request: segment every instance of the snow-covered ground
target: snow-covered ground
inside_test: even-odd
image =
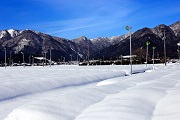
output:
[[[152,65],[144,66],[146,65],[133,65],[133,75],[130,75],[130,66],[115,66],[63,66],[41,67],[14,67],[0,68],[0,120],[180,120],[180,64],[167,64],[167,66],[161,65],[156,65],[155,69],[152,69]]]

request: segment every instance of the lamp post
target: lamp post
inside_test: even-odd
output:
[[[149,41],[146,41],[147,50],[146,53],[146,66],[147,68],[148,56],[148,47],[150,43]]]
[[[32,54],[32,66],[34,66],[34,56]]]
[[[180,49],[179,51],[180,41],[178,44],[177,42],[178,48],[177,50],[178,54],[178,62],[180,59],[180,54],[179,53]]]
[[[122,60],[123,56],[121,54],[121,66],[122,64]]]
[[[156,47],[153,46],[152,49],[153,47],[153,58],[152,56],[153,62],[153,69],[154,67],[154,54]]]
[[[24,53],[22,51],[21,53],[23,56],[23,66],[25,67],[24,55]]]
[[[131,68],[130,73],[132,76],[132,52],[131,41],[131,37],[132,27],[129,26],[125,26],[126,30],[128,30],[130,35],[130,64]]]
[[[43,51],[43,60],[42,58],[43,64],[43,68],[44,66],[44,55],[45,57],[44,48]]]
[[[46,61],[46,57],[47,51],[45,49],[45,67],[47,65]]]
[[[31,64],[31,55],[29,55],[29,64]]]
[[[79,53],[77,53],[77,64],[79,64]]]
[[[88,66],[89,64],[89,39],[88,41]]]
[[[71,59],[70,64],[72,64],[72,54],[70,54]]]
[[[164,61],[166,67],[166,43],[165,39],[166,41],[165,30],[164,33],[164,37],[162,38],[164,42]]]
[[[52,63],[51,58],[51,46],[50,49],[50,68],[51,66],[51,61]]]
[[[9,66],[12,66],[12,57],[11,59],[12,55],[11,56],[12,52],[10,50],[10,55],[9,62]]]
[[[5,64],[4,62],[5,66],[5,70],[7,66],[7,62],[6,58],[7,60],[6,51],[6,47],[4,48],[5,56]]]
[[[178,55],[178,62],[179,60],[179,56],[180,58],[179,53],[180,50],[178,49],[177,49]]]

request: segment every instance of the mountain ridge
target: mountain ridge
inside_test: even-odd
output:
[[[25,29],[27,30],[20,30],[11,29],[7,30],[0,30],[0,57],[2,62],[4,55],[3,49],[6,47],[8,52],[15,56],[19,54],[20,52],[24,52],[27,56],[32,55],[37,56],[41,56],[45,53],[49,54],[49,50],[52,49],[52,55],[54,60],[62,59],[63,56],[67,60],[76,60],[80,58],[83,60],[87,60],[89,52],[90,59],[98,59],[103,57],[108,58],[116,58],[121,55],[129,55],[129,33],[121,36],[105,37],[100,37],[92,39],[82,36],[69,40],[65,38],[56,37],[36,31]],[[148,39],[151,42],[150,47],[157,46],[157,52],[161,58],[163,55],[163,43],[162,39],[164,35],[164,31],[166,33],[167,55],[172,58],[177,56],[177,44],[180,40],[180,20],[168,26],[163,24],[156,26],[153,28],[148,28],[146,27],[138,30],[132,33],[132,46],[133,54],[140,56],[144,56],[145,51],[146,47],[145,43]],[[153,55],[152,54],[152,47],[150,52],[149,56]],[[72,58],[69,56],[73,56]]]

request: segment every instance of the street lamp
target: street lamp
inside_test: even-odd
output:
[[[70,54],[71,59],[70,64],[72,64],[72,55]]]
[[[45,67],[47,65],[46,61],[46,57],[47,51],[45,49]]]
[[[7,66],[7,63],[6,58],[7,60],[6,51],[6,47],[4,48],[5,56],[5,70]]]
[[[50,68],[51,66],[51,61],[52,63],[51,58],[51,46],[50,49]]]
[[[122,60],[123,56],[121,54],[121,66],[122,64]]]
[[[32,54],[32,66],[34,66],[34,56]]]
[[[152,49],[153,47],[153,58],[152,56],[153,62],[153,69],[154,67],[154,52],[156,48],[156,47],[153,46]]]
[[[88,66],[89,64],[89,39],[88,41]]]
[[[132,76],[132,52],[131,41],[131,37],[132,27],[128,26],[125,26],[126,30],[128,30],[130,35],[130,62],[131,68],[131,72],[130,72]]]
[[[148,56],[148,47],[150,43],[149,41],[146,41],[147,50],[146,53],[146,66],[147,68]]]
[[[79,62],[79,53],[77,53],[77,65]]]
[[[10,50],[10,55],[9,62],[9,66],[12,66],[12,54],[11,56],[12,52]]]
[[[44,58],[45,54],[43,49],[43,54],[42,52],[43,56],[42,63],[43,61],[43,68],[44,66]]]
[[[21,53],[23,56],[23,66],[25,67],[24,55],[24,53],[22,51]]]
[[[179,53],[180,49],[179,51],[180,41],[178,44],[177,42],[178,48],[177,50],[178,54],[178,60],[180,60],[180,54]]]
[[[29,64],[31,64],[31,55],[29,55]]]
[[[180,58],[179,53],[180,50],[178,49],[177,48],[178,56],[178,62]]]
[[[164,33],[164,37],[162,38],[164,42],[164,61],[166,67],[166,43],[165,39],[166,41],[165,30]]]

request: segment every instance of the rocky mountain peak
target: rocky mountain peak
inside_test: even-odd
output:
[[[81,36],[77,38],[74,38],[72,41],[77,44],[82,45],[83,45],[87,46],[88,42],[91,42],[89,39],[84,36]]]
[[[133,32],[132,37],[136,38],[136,39],[144,36],[145,35],[149,34],[153,34],[152,30],[150,28],[144,27],[146,28],[143,28],[139,30],[137,30],[134,34]]]
[[[7,30],[10,35],[12,38],[18,36],[21,32],[21,31],[13,29],[8,29],[10,30]]]
[[[0,43],[1,43],[8,40],[12,38],[8,31],[7,30],[4,30],[0,31]]]
[[[170,27],[174,32],[176,36],[180,36],[180,21],[175,22],[174,24],[170,25]]]
[[[158,35],[161,39],[164,35],[163,36],[164,32],[170,34],[168,33],[173,34],[174,34],[173,30],[168,26],[167,26],[163,24],[159,25],[152,29],[153,33],[157,35]]]

